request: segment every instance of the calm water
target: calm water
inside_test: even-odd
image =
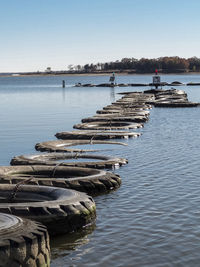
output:
[[[200,160],[199,156],[200,144],[199,126],[200,108],[178,109],[152,108],[149,122],[140,130],[143,134],[140,138],[125,140],[128,146],[118,146],[117,149],[104,150],[102,154],[110,155],[128,158],[129,164],[115,171],[122,176],[122,184],[119,190],[106,195],[96,197],[97,213],[96,226],[77,233],[52,239],[52,266],[175,266],[200,266]],[[135,90],[143,90],[146,88],[74,88],[70,86],[76,82],[89,83],[99,83],[108,81],[108,77],[97,77],[24,77],[0,78],[0,165],[8,165],[11,158],[16,155],[35,153],[34,146],[37,142],[55,139],[54,134],[59,131],[70,130],[75,123],[79,123],[83,117],[87,117],[95,114],[96,110],[118,99],[117,92]],[[169,82],[177,80],[183,82],[200,81],[200,75],[163,75],[161,80]],[[147,75],[117,76],[117,82],[151,82],[151,76]],[[185,90],[188,94],[189,100],[200,101],[200,87],[176,87]],[[60,85],[64,78],[68,86],[63,90]]]

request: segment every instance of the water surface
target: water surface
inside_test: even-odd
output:
[[[200,108],[181,108],[177,109],[161,108],[153,108],[150,115],[150,119],[140,131],[144,134],[138,138],[124,140],[129,146],[118,146],[113,150],[107,151],[107,145],[102,145],[102,154],[128,158],[129,164],[115,171],[122,177],[122,185],[117,191],[95,198],[97,209],[97,217],[96,226],[76,233],[52,239],[52,266],[185,266],[199,266],[200,256],[200,162],[199,154],[200,144],[199,126]],[[140,91],[148,88],[74,88],[70,85],[78,82],[87,83],[99,83],[108,81],[108,76],[76,77],[20,77],[0,78],[0,142],[1,146],[0,165],[8,165],[11,157],[22,154],[35,153],[34,147],[35,143],[55,139],[54,134],[59,131],[72,130],[73,125],[80,122],[82,118],[94,115],[97,110],[121,97],[117,92],[136,90]],[[162,80],[168,82],[178,81],[183,82],[200,82],[200,75],[162,75]],[[117,76],[117,82],[124,83],[151,82],[151,75]],[[200,102],[200,87],[194,87],[180,86],[176,89],[182,89],[186,91],[190,100]],[[64,89],[61,88],[61,83],[64,78],[68,86]]]

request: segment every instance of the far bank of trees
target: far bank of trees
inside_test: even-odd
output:
[[[140,58],[142,59],[128,58],[124,58],[121,60],[111,62],[92,64],[87,64],[83,66],[77,65],[79,66],[74,66],[72,71],[85,73],[98,72],[108,72],[113,71],[118,72],[122,72],[126,71],[130,73],[153,73],[157,68],[159,72],[166,73],[170,73],[193,72],[200,72],[200,58],[195,57],[187,58],[189,59],[181,58],[176,56],[174,57],[162,57],[154,59]]]

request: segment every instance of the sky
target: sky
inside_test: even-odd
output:
[[[199,14],[200,10],[200,0],[194,0],[80,0],[0,0],[0,72],[44,71],[48,66],[55,70],[66,70],[70,64],[76,65],[80,64],[104,62],[119,60],[126,57],[139,59],[143,57],[150,58],[156,58],[164,56],[178,56],[187,58],[194,56],[200,57],[200,18]]]

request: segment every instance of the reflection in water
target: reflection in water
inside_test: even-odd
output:
[[[63,235],[53,237],[51,240],[51,257],[52,259],[56,259],[56,258],[71,254],[71,251],[75,251],[78,250],[79,247],[88,243],[89,243],[90,239],[89,237],[94,230],[95,230],[96,226],[95,224],[91,224],[93,225],[89,225],[83,229],[82,229],[77,232],[75,232]]]
[[[66,91],[65,93],[65,88],[62,88],[62,98],[64,103],[65,101],[65,95]]]
[[[116,88],[112,87],[110,89],[110,98],[111,102],[114,102],[115,100],[115,89]]]

